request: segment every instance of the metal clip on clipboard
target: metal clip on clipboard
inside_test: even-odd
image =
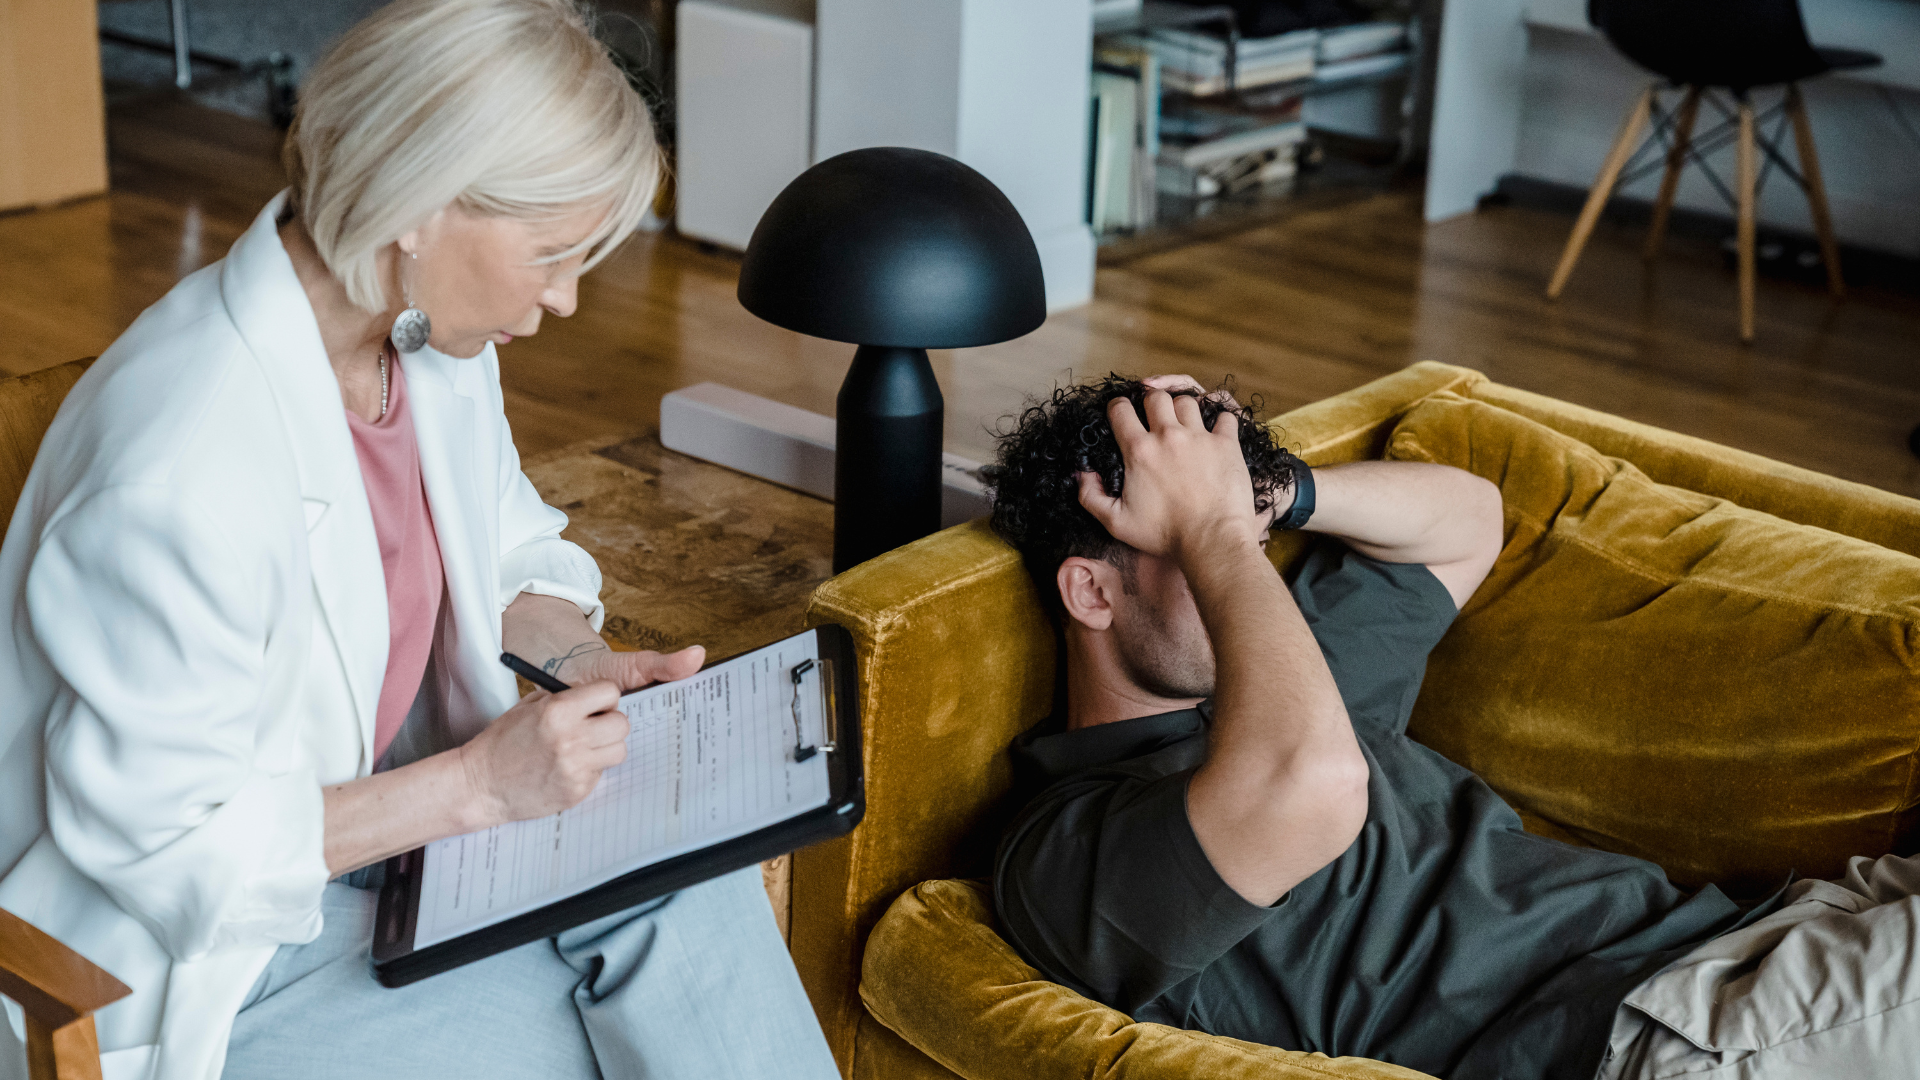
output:
[[[796,739],[792,757],[795,762],[803,762],[820,752],[832,753],[837,750],[838,726],[831,661],[823,658],[805,660],[791,669],[793,696],[791,707]],[[818,671],[821,685],[821,696],[828,740],[811,746],[805,742],[802,726],[803,719],[800,703],[800,698],[804,677],[810,671]]]

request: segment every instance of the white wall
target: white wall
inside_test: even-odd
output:
[[[1523,0],[1446,0],[1438,43],[1438,66],[1429,147],[1424,216],[1433,222],[1474,210],[1480,196],[1492,190],[1499,177],[1510,170],[1516,154],[1527,41]]]
[[[815,161],[871,145],[906,146],[950,155],[981,172],[1004,191],[1023,217],[1039,248],[1051,311],[1076,306],[1092,298],[1094,238],[1083,220],[1091,33],[1091,0],[819,0],[816,19]]]
[[[1094,236],[1084,221],[1089,113],[1088,90],[1091,59],[1091,5],[1089,0],[967,0],[962,21],[959,158],[994,181],[1020,210],[1038,246],[1046,278],[1049,311],[1083,304],[1092,297],[1095,250]]]
[[[958,144],[962,0],[819,0],[816,10],[815,162],[867,146],[903,146],[955,156]]]

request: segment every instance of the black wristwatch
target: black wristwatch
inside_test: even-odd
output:
[[[1294,501],[1288,512],[1274,521],[1270,528],[1275,531],[1295,530],[1304,526],[1311,517],[1315,508],[1315,488],[1311,470],[1306,463],[1282,448],[1280,453],[1293,466],[1294,482]]]

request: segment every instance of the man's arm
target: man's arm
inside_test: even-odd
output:
[[[1503,509],[1499,488],[1481,477],[1450,466],[1417,462],[1369,461],[1314,470],[1316,509],[1304,529],[1338,537],[1362,554],[1384,562],[1425,564],[1453,596],[1456,608],[1464,606],[1493,565],[1503,545]]]
[[[1119,398],[1108,412],[1125,461],[1126,481],[1120,498],[1107,497],[1093,473],[1081,475],[1081,501],[1117,539],[1147,554],[1175,558],[1188,582],[1216,658],[1215,699],[1208,758],[1189,783],[1187,818],[1208,860],[1226,883],[1251,903],[1269,905],[1347,850],[1366,820],[1368,771],[1334,680],[1306,623],[1259,545],[1269,517],[1254,512],[1252,486],[1237,440],[1237,417],[1223,412],[1208,433],[1196,401],[1154,391],[1146,399],[1149,429],[1142,426],[1129,400]]]
[[[1452,466],[1414,462],[1363,462],[1314,470],[1316,509],[1304,530],[1337,536],[1361,553],[1384,562],[1425,564],[1449,591],[1457,608],[1463,606],[1490,570],[1503,545],[1503,507],[1497,485]],[[1156,375],[1143,380],[1148,387],[1171,392],[1182,388],[1207,393],[1197,381],[1188,375]],[[1275,519],[1291,507],[1291,493],[1285,493],[1273,510]],[[1208,396],[1231,401],[1226,391],[1214,391]]]

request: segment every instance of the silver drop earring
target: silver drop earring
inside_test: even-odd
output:
[[[413,268],[417,263],[417,253],[409,253],[409,262],[402,275],[406,307],[394,320],[390,333],[391,340],[398,351],[411,354],[417,352],[426,346],[431,332],[431,322],[426,313],[414,305],[412,296]]]

